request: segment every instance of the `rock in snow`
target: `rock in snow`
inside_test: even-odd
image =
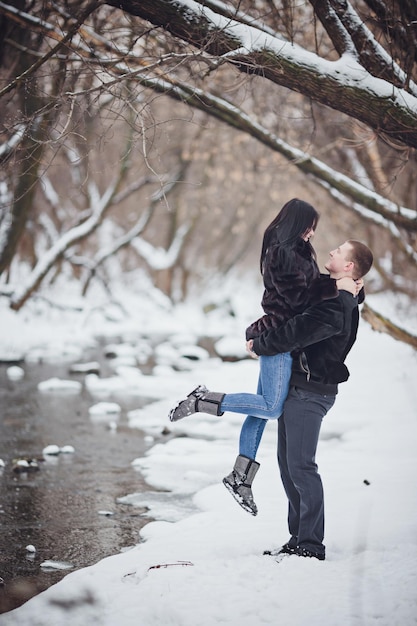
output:
[[[55,377],[42,382],[38,384],[38,390],[42,392],[77,392],[81,391],[82,385],[79,381],[66,380],[60,379]]]
[[[107,402],[99,402],[89,408],[89,414],[93,416],[98,415],[118,415],[121,411],[121,407],[117,403]]]
[[[59,445],[54,444],[50,444],[44,448],[42,452],[44,456],[57,456],[60,454],[71,454],[75,452],[75,451],[74,447],[70,445],[66,445],[62,447],[57,446]]]
[[[35,553],[36,551],[36,549],[34,545],[30,544],[28,545],[27,545],[25,549],[26,549],[27,552],[31,553]]]
[[[83,363],[78,363],[71,365],[70,370],[69,368],[70,373],[91,373],[98,374],[100,371],[100,364],[96,361],[91,362]]]
[[[10,380],[19,380],[23,378],[24,376],[24,369],[18,366],[11,366],[7,368],[7,375]]]
[[[54,444],[52,444],[47,446],[42,450],[43,455],[51,455],[56,456],[54,455],[59,455],[60,451],[60,447]]]

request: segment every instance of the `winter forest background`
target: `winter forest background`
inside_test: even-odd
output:
[[[118,376],[86,376],[84,382],[57,380],[87,390],[83,401],[90,404],[103,389],[135,394],[133,411],[126,415],[130,428],[142,430],[151,449],[135,461],[149,484],[173,496],[190,496],[199,513],[171,521],[164,502],[148,506],[152,521],[141,531],[145,542],[128,551],[66,576],[61,582],[0,621],[25,626],[52,609],[44,624],[68,624],[65,602],[91,579],[98,602],[79,602],[79,620],[71,612],[70,623],[131,624],[254,624],[278,619],[291,625],[415,624],[415,490],[415,397],[417,265],[417,5],[415,0],[65,0],[0,0],[0,362],[21,361],[29,368],[61,356],[76,359],[81,348],[94,346],[90,334],[114,338],[137,340],[134,365],[113,365]],[[159,446],[174,396],[187,391],[194,380],[230,390],[252,385],[254,363],[244,357],[244,328],[258,313],[262,288],[258,260],[263,231],[286,201],[295,196],[311,202],[322,215],[314,241],[322,270],[328,251],[349,238],[361,239],[373,249],[376,264],[366,279],[367,298],[360,311],[368,324],[362,323],[348,386],[344,387],[322,446],[330,496],[329,560],[320,572],[310,569],[321,565],[290,562],[279,570],[261,556],[264,541],[276,542],[286,532],[283,494],[268,497],[276,483],[275,434],[266,441],[263,461],[268,469],[258,491],[266,504],[259,534],[225,499],[219,480],[234,452],[241,420],[203,420],[182,424]],[[197,561],[191,572],[166,571],[167,579],[149,576],[146,568],[170,559],[190,559]],[[6,488],[13,453],[2,441],[0,475]],[[352,548],[350,537],[357,514],[366,527]],[[200,338],[215,346],[215,358],[201,358]],[[30,405],[20,410],[23,425],[37,420]],[[73,427],[75,411],[87,423],[79,395],[68,422]],[[150,376],[140,371],[152,352],[155,363]],[[57,415],[39,412],[52,432]],[[287,597],[312,597],[317,602],[287,603]],[[62,394],[51,395],[62,418]],[[260,582],[254,604],[253,566]],[[62,623],[54,618],[63,597]],[[153,400],[136,407],[136,399]]]
[[[49,298],[51,286],[76,279],[80,294],[87,294],[93,285],[112,297],[112,283],[122,281],[139,290],[150,282],[174,303],[200,292],[214,278],[256,272],[262,232],[284,202],[294,195],[313,202],[323,216],[315,242],[321,264],[328,250],[350,236],[366,241],[375,252],[375,270],[367,282],[368,294],[389,290],[415,299],[417,290],[416,209],[417,83],[417,7],[411,0],[399,1],[229,1],[164,0],[103,2],[50,2],[17,0],[0,4],[1,115],[0,246],[1,294],[16,312],[30,299]],[[362,312],[373,325],[417,346],[414,330],[369,306]]]

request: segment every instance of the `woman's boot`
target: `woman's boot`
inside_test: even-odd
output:
[[[200,385],[189,394],[186,399],[179,402],[169,413],[169,418],[171,422],[177,421],[196,412],[201,412],[219,416],[223,415],[220,409],[221,403],[224,397],[225,393],[212,392],[207,389],[204,385]]]
[[[231,473],[223,479],[223,483],[241,507],[246,511],[256,516],[258,511],[257,507],[254,501],[251,486],[257,472],[261,464],[245,456],[239,455],[236,460],[234,467]]]

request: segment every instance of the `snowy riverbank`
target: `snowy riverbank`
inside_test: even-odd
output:
[[[201,358],[189,362],[187,369],[175,371],[167,358],[168,350],[151,377],[142,376],[143,391],[152,389],[154,402],[129,414],[130,424],[153,436],[167,426],[178,436],[151,448],[145,458],[131,459],[152,486],[171,493],[127,494],[123,501],[149,508],[149,516],[157,520],[143,528],[137,547],[66,576],[61,582],[10,613],[0,616],[0,626],[84,626],[92,622],[105,626],[213,626],[218,623],[234,626],[283,623],[287,626],[337,626],[344,623],[354,626],[410,626],[417,622],[417,602],[414,590],[417,578],[417,498],[415,488],[416,458],[417,353],[387,336],[375,333],[362,321],[358,341],[347,361],[352,378],[340,388],[339,398],[324,422],[317,460],[325,485],[327,524],[326,532],[327,558],[325,562],[290,557],[279,563],[261,554],[264,549],[278,546],[287,540],[286,505],[275,458],[276,424],[268,424],[259,454],[260,468],[253,491],[260,511],[255,519],[240,509],[220,482],[229,470],[236,456],[240,416],[227,414],[221,419],[198,414],[171,426],[166,417],[172,402],[200,382],[223,391],[253,390],[256,386],[257,362],[224,363],[219,359]],[[136,317],[127,320],[113,307],[114,322],[93,310],[85,317],[57,312],[48,314],[43,305],[17,316],[3,310],[1,350],[31,348],[32,359],[41,346],[51,359],[64,349],[73,353],[98,333],[115,334],[130,342],[140,331],[169,333],[172,355],[201,334],[224,335],[237,348],[246,321],[254,314],[240,302],[234,307],[241,315],[225,316],[225,309],[205,315],[196,307],[166,308],[143,307]]]

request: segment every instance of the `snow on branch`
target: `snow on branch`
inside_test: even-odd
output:
[[[280,38],[285,41],[284,37],[272,29],[267,25],[252,17],[251,15],[249,18],[247,14],[234,7],[231,7],[223,2],[216,0],[202,0],[204,1],[197,0],[197,3],[209,8],[213,13],[221,15],[229,20],[232,19],[242,24],[254,27],[275,37]]]
[[[318,17],[340,56],[344,54],[348,54],[354,57],[358,58],[358,53],[350,35],[340,19],[335,9],[331,5],[330,0],[310,0],[310,2],[313,7],[315,13]]]
[[[82,290],[83,296],[87,291],[88,287],[92,278],[96,273],[98,268],[108,259],[116,254],[122,249],[130,245],[135,238],[143,232],[149,223],[153,215],[159,199],[167,193],[178,180],[177,178],[174,182],[165,184],[159,191],[154,194],[147,208],[143,211],[135,225],[127,232],[118,238],[109,245],[103,248],[96,254],[95,258],[85,263],[89,271]],[[115,205],[145,184],[155,182],[152,178],[144,177],[113,197]]]
[[[16,130],[12,136],[5,142],[0,146],[0,161],[4,161],[13,151],[20,143],[25,133],[26,128],[26,124],[21,124],[17,126]]]
[[[341,192],[368,209],[401,227],[413,232],[417,232],[417,212],[410,208],[400,206],[358,183],[347,176],[338,172],[321,161],[298,149],[291,146],[254,120],[241,109],[222,98],[188,85],[158,78],[146,78],[141,76],[138,80],[143,84],[157,91],[167,94],[176,99],[184,101],[192,106],[200,109],[236,128],[247,133],[283,156],[302,171],[313,176],[320,181],[325,182],[331,187]]]
[[[342,193],[356,203],[392,222],[398,227],[403,228],[411,232],[417,231],[417,216],[416,211],[405,207],[401,207],[355,181],[331,168],[319,160],[300,150],[292,147],[253,119],[239,108],[221,97],[213,95],[194,86],[167,77],[163,78],[139,74],[135,74],[135,80],[140,84],[197,108],[250,135],[280,154],[290,161],[300,170],[315,177],[318,181],[328,184],[329,188]],[[132,77],[131,67],[124,63],[120,62],[114,65],[113,71],[124,77]],[[210,7],[225,7],[219,2],[210,2]],[[232,21],[230,15],[226,14],[224,28]],[[264,32],[263,34],[276,42],[278,38]],[[388,87],[392,92],[393,86],[384,81],[378,81]],[[417,99],[413,99],[417,114]],[[245,25],[241,28],[253,28],[253,26]],[[296,46],[285,44],[295,50]],[[327,62],[331,67],[336,64]],[[343,70],[343,62],[339,68]],[[190,5],[197,5],[195,1]],[[281,39],[280,46],[284,45]],[[411,98],[410,94],[406,95]]]
[[[378,214],[368,209],[362,204],[356,202],[352,202],[351,199],[328,184],[323,181],[318,181],[334,198],[344,206],[354,212],[364,220],[370,223],[375,224],[385,229],[390,235],[392,239],[400,250],[408,257],[411,262],[417,265],[417,251],[409,244],[405,241],[400,231],[394,223],[380,214]]]
[[[135,78],[137,82],[155,91],[166,94],[175,99],[185,102],[191,106],[197,108],[250,135],[280,154],[290,161],[300,170],[315,177],[319,181],[328,184],[330,188],[342,193],[358,204],[392,222],[398,227],[414,232],[417,230],[417,216],[415,210],[399,206],[373,191],[331,168],[319,160],[300,150],[289,145],[253,119],[239,108],[219,96],[215,96],[192,85],[170,79],[136,74]],[[123,63],[114,64],[113,72],[132,78],[132,74],[127,65]],[[414,101],[417,108],[417,100]]]
[[[408,88],[413,95],[417,97],[417,85],[412,81],[408,79],[407,75],[395,61],[395,60],[383,47],[376,39],[372,33],[349,2],[340,2],[340,0],[330,0],[336,13],[354,42],[361,64],[372,74],[378,73],[378,75],[383,76],[398,86],[404,87],[408,84]]]
[[[99,196],[96,188],[92,185],[89,186],[90,198],[94,203],[90,217],[61,236],[41,258],[33,269],[24,285],[14,293],[11,299],[11,308],[19,310],[30,296],[40,284],[45,276],[56,263],[65,253],[68,249],[91,234],[100,224],[105,214],[109,207],[111,199],[115,192],[119,179],[118,177],[107,188],[102,196]]]
[[[169,248],[166,250],[160,247],[155,247],[151,244],[140,237],[136,237],[131,243],[134,248],[152,270],[158,271],[168,269],[174,266],[177,261],[182,248],[183,243],[191,227],[191,223],[185,223],[179,227]]]
[[[0,216],[0,257],[7,244],[8,239],[8,235],[12,226],[12,216],[10,208],[2,207],[2,213]],[[3,195],[3,191],[1,188],[4,184],[0,184],[0,194]]]
[[[287,41],[255,25],[240,22],[216,11],[215,3],[211,3],[209,8],[201,3],[191,0],[145,0],[139,3],[128,0],[112,0],[108,3],[122,8],[128,13],[139,16],[165,29],[175,36],[213,55],[214,59],[230,62],[241,72],[257,74],[268,80],[291,89],[359,120],[377,131],[412,147],[417,147],[417,97],[387,80],[373,76],[367,69],[358,63],[355,56],[345,54],[337,61],[330,61],[291,42]]]
[[[400,206],[335,170],[319,160],[300,150],[289,145],[253,119],[239,108],[219,96],[215,96],[192,85],[188,85],[184,82],[179,83],[173,79],[148,76],[136,73],[137,82],[155,91],[166,94],[173,98],[184,102],[207,113],[240,130],[247,133],[283,156],[302,171],[313,176],[320,182],[328,185],[330,189],[343,194],[355,202],[355,206],[364,208],[374,213],[374,221],[382,222],[376,215],[380,216],[399,227],[412,232],[417,231],[417,215],[415,210]],[[114,71],[126,75],[128,68],[122,63],[114,65]]]
[[[115,254],[124,247],[131,245],[145,261],[152,270],[161,270],[168,269],[174,266],[177,261],[186,237],[190,230],[191,224],[186,223],[179,227],[171,244],[168,250],[159,247],[155,247],[140,236],[148,225],[160,200],[168,195],[183,179],[184,172],[190,163],[190,160],[185,160],[180,169],[173,177],[167,177],[166,181],[159,190],[154,193],[148,206],[142,214],[137,222],[129,231],[119,238],[110,246],[106,249],[102,250],[96,257],[92,266],[90,276],[87,280],[84,287],[83,292],[85,292],[92,274],[106,259]]]
[[[59,196],[54,187],[50,179],[47,175],[44,175],[41,180],[43,193],[44,193],[45,197],[51,206],[56,212],[59,210],[60,202]]]

